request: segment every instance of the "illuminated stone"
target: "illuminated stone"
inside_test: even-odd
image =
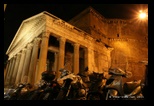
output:
[[[98,72],[102,72],[112,66],[121,68],[125,70],[126,69],[134,73],[132,80],[133,79],[142,79],[144,76],[145,67],[138,62],[143,61],[147,61],[148,57],[148,40],[144,38],[148,36],[147,31],[147,27],[144,26],[144,31],[143,28],[129,20],[119,19],[107,19],[104,17],[91,7],[86,9],[78,15],[71,20],[67,22],[45,11],[41,13],[31,17],[23,21],[20,26],[17,32],[6,53],[9,57],[9,60],[15,55],[25,48],[28,43],[33,43],[34,39],[37,37],[41,38],[40,44],[38,44],[38,49],[36,54],[38,54],[37,59],[35,56],[35,63],[30,63],[35,65],[32,70],[31,66],[25,69],[30,69],[30,71],[34,71],[33,75],[35,80],[32,80],[32,74],[33,73],[29,72],[28,76],[33,83],[39,82],[41,78],[41,72],[48,70],[55,70],[57,73],[56,77],[59,77],[59,69],[65,68],[65,62],[71,63],[71,67],[73,66],[74,68],[69,68],[71,72],[75,72],[75,74],[83,71],[86,66],[88,66],[89,72],[95,71]],[[22,67],[26,63],[23,62],[19,63],[17,77],[15,82],[19,84],[20,76],[22,73]],[[66,44],[79,44],[73,47]],[[66,55],[68,51],[67,58],[71,58],[66,61]],[[25,59],[21,54],[21,61]]]

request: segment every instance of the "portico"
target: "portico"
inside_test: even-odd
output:
[[[51,71],[53,70],[57,72],[57,79],[60,75],[59,69],[65,68],[72,72],[76,74],[84,70],[87,65],[90,73],[92,71],[97,71],[101,72],[109,67],[110,63],[110,54],[111,50],[107,48],[103,43],[99,43],[91,37],[91,35],[68,23],[49,13],[45,11],[41,13],[34,16],[23,21],[14,38],[11,44],[6,53],[9,57],[5,75],[4,82],[5,86],[16,85],[21,82],[28,82],[33,85],[39,82],[41,78],[41,73],[47,70]],[[101,61],[107,59],[104,63],[101,64]],[[97,59],[95,59],[95,55],[99,54]],[[106,63],[108,65],[102,65]],[[97,64],[99,61],[99,65]]]

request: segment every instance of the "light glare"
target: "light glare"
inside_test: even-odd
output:
[[[143,19],[146,18],[146,13],[140,13],[139,16],[139,18]]]

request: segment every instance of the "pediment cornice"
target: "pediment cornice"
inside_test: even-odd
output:
[[[27,46],[27,44],[32,42],[36,37],[40,36],[41,33],[45,31],[49,28],[51,33],[52,32],[59,35],[60,36],[64,35],[68,37],[68,39],[72,39],[72,42],[74,38],[72,38],[73,36],[77,38],[76,40],[79,42],[82,42],[79,40],[83,39],[86,41],[84,41],[87,46],[90,44],[92,45],[91,42],[95,42],[95,39],[92,38],[91,35],[72,25],[51,14],[45,11],[39,14],[29,18],[23,21],[17,32],[6,53],[9,57],[9,59],[16,55],[18,53]],[[101,46],[103,45],[101,44],[97,44]],[[55,30],[52,30],[50,29],[54,29]]]
[[[45,22],[46,24],[45,17],[45,16],[43,12],[39,14],[38,14],[23,21],[22,22],[16,34],[15,35],[15,36],[10,45],[6,53],[10,57],[14,55],[18,52],[22,50],[27,44],[28,43],[32,41],[33,39],[39,35],[40,31],[37,30],[43,30],[45,27]]]

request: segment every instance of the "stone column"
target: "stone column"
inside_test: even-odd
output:
[[[7,61],[7,63],[4,73],[4,81],[5,83],[5,79],[6,77],[8,72],[9,66],[10,61]]]
[[[32,53],[30,64],[28,76],[29,76],[29,83],[33,85],[34,85],[35,77],[36,70],[37,60],[38,55],[39,45],[41,39],[40,38],[36,38],[34,41],[34,43]]]
[[[64,68],[64,63],[65,49],[65,45],[66,39],[62,37],[61,37],[59,41],[59,46],[60,44],[59,51],[59,57],[58,64],[57,77],[60,77],[60,72],[58,71],[62,68]]]
[[[39,60],[37,58],[36,69],[35,75],[34,79],[35,77],[34,82],[34,86],[40,82],[40,80],[37,81],[38,72],[37,69],[38,71]]]
[[[87,67],[88,65],[88,52],[87,48],[84,48],[84,66]]]
[[[41,46],[40,50],[39,61],[37,73],[37,80],[38,82],[41,78],[41,73],[45,71],[46,71],[46,64],[48,49],[48,45],[50,34],[50,33],[46,31],[46,32],[43,33],[42,38]]]
[[[55,58],[54,61],[55,59],[54,64],[54,71],[56,71],[57,72],[58,65],[57,67],[58,63],[58,53],[55,52],[54,55]]]
[[[90,48],[86,48],[85,51],[85,57],[86,61],[85,59],[85,65],[88,66],[88,70],[91,72],[92,71],[94,71],[94,63],[93,65],[94,60],[94,56],[93,52]]]
[[[15,57],[14,55],[12,64],[11,68],[10,73],[8,77],[9,77],[9,86],[11,83],[12,78],[11,80],[13,73],[14,69],[16,60],[16,55]]]
[[[5,79],[5,86],[9,85],[8,84],[8,78],[10,77],[8,77],[10,73],[11,68],[13,60],[13,59],[12,57],[9,61],[9,65],[8,68]]]
[[[23,70],[24,61],[25,59],[26,49],[23,49],[21,53],[21,57],[20,60],[17,74],[15,84],[16,84],[20,83]]]
[[[4,67],[4,81],[5,79],[8,68],[9,64],[9,60],[8,62],[7,60],[6,67]]]
[[[29,43],[27,46],[27,51],[26,52],[24,64],[23,69],[22,77],[21,78],[21,82],[26,83],[24,82],[27,82],[22,80],[26,77],[28,77],[29,67],[30,63],[31,53],[33,45],[34,44]],[[28,82],[28,79],[24,79],[27,80]]]
[[[75,44],[74,45],[74,63],[73,67],[74,71],[73,70],[74,74],[78,74],[79,72],[79,44],[77,43]]]
[[[98,66],[97,64],[98,68],[97,72],[98,70],[98,72],[102,72],[101,62],[102,60],[101,59],[101,55],[98,51]]]
[[[22,53],[18,53],[17,55],[15,64],[13,74],[11,78],[11,85],[14,85],[16,79],[17,71],[18,73],[19,62],[21,54]]]

